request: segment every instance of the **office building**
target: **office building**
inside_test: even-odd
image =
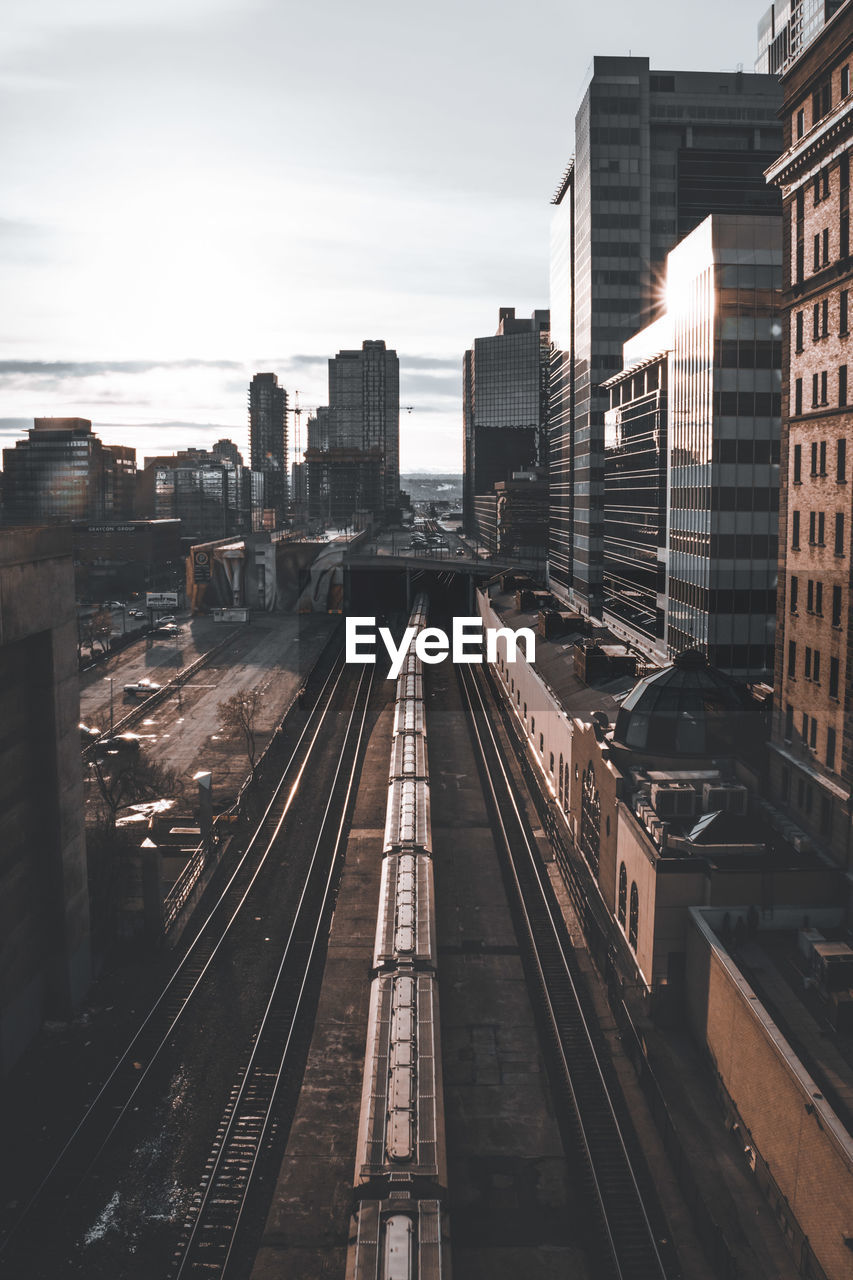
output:
[[[782,499],[780,505],[780,584],[777,624],[774,708],[770,760],[771,795],[800,831],[800,843],[817,845],[845,867],[850,867],[853,724],[845,710],[853,693],[851,635],[851,529],[853,525],[849,338],[853,273],[850,249],[850,196],[853,42],[853,5],[845,3],[783,76],[785,150],[768,171],[768,178],[782,190],[785,222],[790,228],[785,257],[785,410],[782,435]]]
[[[279,386],[277,374],[266,372],[254,375],[249,390],[249,428],[251,469],[264,473],[264,508],[273,513],[274,525],[280,525],[285,517],[288,505],[288,470],[287,391]]]
[[[4,488],[4,521],[9,525],[69,523],[74,520],[126,519],[132,516],[136,466],[134,449],[123,446],[105,446],[93,432],[91,421],[80,418],[36,418],[25,439],[3,450]]]
[[[0,878],[0,1075],[15,1063],[46,1018],[68,1019],[84,995],[90,979],[89,906],[78,720],[77,626],[72,562],[64,532],[45,529],[15,529],[0,534]]]
[[[599,386],[622,367],[622,343],[663,312],[663,276],[667,252],[710,213],[774,212],[780,202],[765,186],[763,172],[782,148],[777,116],[781,93],[775,77],[727,73],[651,71],[647,58],[596,57],[589,84],[575,120],[575,156],[555,193],[551,243],[551,290],[550,517],[549,582],[554,591],[583,610],[598,615],[603,607],[603,413],[608,401]]]
[[[156,520],[181,520],[181,537],[197,542],[213,540],[259,529],[263,522],[264,502],[268,493],[266,482],[270,473],[250,470],[223,457],[221,453],[199,449],[189,449],[176,454],[145,459],[145,466],[138,479],[137,496],[137,515]]]
[[[308,447],[305,456],[308,467],[309,515],[342,524],[362,523],[367,514],[387,523],[399,518],[399,363],[396,351],[387,349],[383,340],[364,341],[361,350],[346,350],[329,360],[329,405],[321,408],[308,422]]]
[[[476,497],[493,496],[497,482],[507,482],[515,471],[547,466],[548,384],[549,358],[549,311],[535,311],[529,319],[516,318],[514,307],[501,307],[496,335],[476,339],[463,359],[463,418],[464,440],[463,518],[467,531],[477,533]]]
[[[605,416],[603,600],[605,620],[655,656],[666,659],[696,645],[713,665],[742,680],[765,683],[772,677],[777,572],[781,393],[781,220],[778,216],[711,215],[670,253],[666,264],[667,313],[625,345],[625,369],[604,384],[612,399]]]
[[[839,8],[843,0],[782,0],[770,5],[758,23],[758,55],[755,65],[755,72],[782,75],[808,47]]]

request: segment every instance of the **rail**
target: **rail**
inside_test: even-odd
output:
[[[482,693],[472,673],[460,667],[458,673],[463,700],[466,706],[508,879],[514,893],[514,906],[550,1034],[568,1138],[574,1138],[587,1179],[591,1215],[602,1248],[604,1273],[622,1280],[664,1280],[666,1272],[604,1076],[572,971],[569,946],[535,843],[517,801],[515,783],[504,762]]]

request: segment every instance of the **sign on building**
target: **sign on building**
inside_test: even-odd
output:
[[[146,606],[153,609],[176,608],[178,605],[178,592],[148,592],[146,595]]]
[[[193,582],[198,583],[210,582],[211,574],[210,557],[209,552],[199,549],[193,549]]]

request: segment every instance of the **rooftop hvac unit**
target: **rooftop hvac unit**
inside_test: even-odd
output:
[[[699,796],[689,784],[679,783],[666,784],[656,783],[651,786],[651,798],[653,807],[658,817],[667,819],[674,818],[689,818],[695,816],[698,806]]]
[[[724,811],[745,815],[748,807],[748,792],[746,787],[740,784],[724,783],[704,783],[702,793],[702,807],[705,812]]]

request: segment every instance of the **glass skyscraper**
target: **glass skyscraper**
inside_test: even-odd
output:
[[[517,318],[513,307],[501,307],[496,335],[476,339],[463,360],[464,471],[463,480],[463,513],[467,529],[474,531],[477,496],[494,495],[496,483],[509,481],[515,471],[547,466],[549,311],[537,309],[530,318]]]
[[[267,372],[254,375],[249,390],[249,428],[251,469],[264,473],[264,508],[273,511],[276,524],[283,522],[288,506],[287,419],[287,391],[279,386],[276,373]]]
[[[739,73],[653,72],[647,58],[598,58],[575,122],[575,156],[555,194],[551,252],[550,544],[548,577],[553,590],[582,609],[598,615],[603,607],[604,396],[599,386],[622,367],[622,343],[663,311],[663,267],[668,251],[710,213],[776,212],[780,201],[766,186],[763,173],[781,149],[781,130],[776,118],[782,95],[775,77]]]

